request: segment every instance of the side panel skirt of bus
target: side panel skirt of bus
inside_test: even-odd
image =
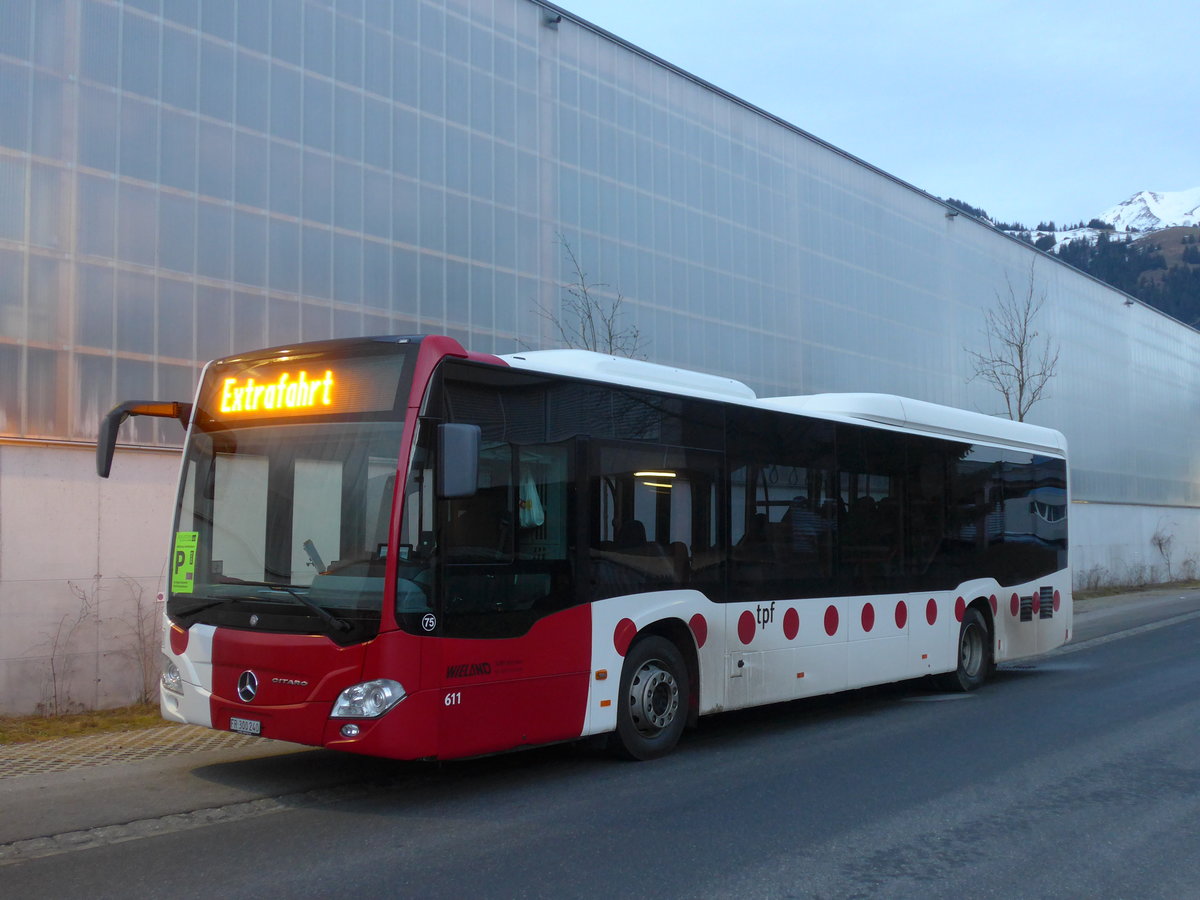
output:
[[[959,661],[961,624],[976,610],[987,631],[987,675],[993,664],[1047,652],[1070,640],[1072,613],[1068,573],[1061,572],[1039,582],[1003,589],[994,582],[974,582],[955,591],[845,598],[783,600],[764,603],[714,603],[697,591],[680,590],[613,598],[592,603],[592,667],[584,735],[616,729],[619,672],[633,642],[648,634],[667,634],[696,665],[692,686],[694,711],[700,715],[956,671]]]

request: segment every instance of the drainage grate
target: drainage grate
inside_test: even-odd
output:
[[[232,749],[263,743],[265,739],[214,730],[198,726],[167,725],[156,728],[5,745],[0,745],[0,778],[60,772],[80,768],[98,766],[213,750]]]

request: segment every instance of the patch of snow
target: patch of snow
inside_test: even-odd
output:
[[[1133,228],[1143,232],[1152,231],[1174,226],[1200,226],[1200,187],[1188,190],[1172,192],[1143,191],[1101,214],[1098,218],[1113,225],[1116,230],[1123,231]]]
[[[1101,233],[1107,234],[1110,240],[1131,240],[1136,236],[1126,232],[1103,231],[1093,228],[1086,227],[1052,232],[1036,230],[1006,232],[1021,239],[1027,234],[1030,242],[1035,243],[1048,235],[1054,239],[1054,245],[1048,249],[1052,252],[1057,250],[1063,245],[1078,241],[1085,241],[1089,243],[1096,243]]]

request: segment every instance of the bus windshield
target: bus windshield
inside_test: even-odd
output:
[[[403,423],[398,421],[340,422],[270,424],[195,432],[186,457],[177,514],[167,613],[186,626],[197,622],[278,632],[323,633],[342,643],[367,639],[377,633],[383,592],[389,526]]]

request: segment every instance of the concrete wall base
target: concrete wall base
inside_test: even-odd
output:
[[[1077,502],[1070,505],[1069,530],[1075,589],[1114,585],[1140,585],[1200,577],[1200,509],[1179,507],[1158,507]]]
[[[132,704],[147,696],[156,697],[161,639],[161,605],[156,596],[163,586],[179,461],[179,451],[118,451],[110,480],[95,475],[94,449],[88,446],[0,443],[0,715],[51,714]]]

